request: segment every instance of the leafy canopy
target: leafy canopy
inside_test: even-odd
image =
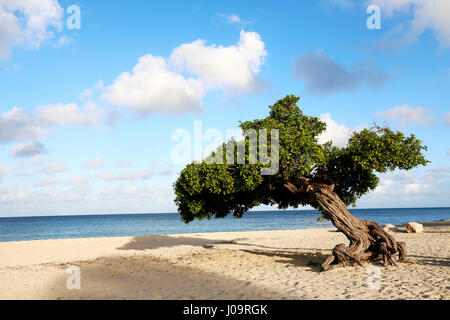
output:
[[[376,188],[379,180],[376,174],[397,169],[407,170],[428,163],[422,152],[428,149],[414,135],[406,136],[401,132],[384,127],[376,126],[353,133],[346,146],[342,148],[333,147],[330,142],[318,144],[318,136],[326,130],[326,124],[318,118],[304,115],[297,105],[299,98],[290,94],[270,107],[269,117],[239,123],[243,131],[265,129],[270,133],[272,129],[279,129],[279,170],[277,174],[265,176],[261,174],[261,168],[267,166],[259,161],[255,164],[250,164],[248,154],[251,144],[250,139],[245,139],[246,160],[245,164],[226,164],[226,143],[210,156],[223,155],[223,164],[206,162],[188,164],[174,184],[176,197],[175,201],[183,221],[187,223],[195,219],[223,218],[233,211],[234,217],[240,217],[251,208],[261,204],[276,205],[281,209],[311,204],[309,198],[301,194],[293,195],[286,187],[286,182],[298,187],[305,183],[319,183],[334,186],[334,191],[346,205],[355,204],[356,200],[364,194]],[[270,139],[267,139],[267,150],[270,150]],[[232,139],[228,144],[235,143]]]

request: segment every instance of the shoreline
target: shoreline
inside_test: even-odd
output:
[[[145,212],[143,213],[109,213],[87,214],[63,214],[41,215],[37,215],[15,216],[6,216],[0,217],[0,219],[21,218],[33,218],[48,217],[52,218],[63,217],[75,217],[90,216],[88,217],[97,216],[109,216],[132,215],[146,215],[157,214],[155,215],[164,214],[179,214],[176,212]],[[348,208],[349,211],[358,210],[386,210],[397,209],[401,210],[422,209],[450,209],[450,206],[439,206],[435,207],[431,206],[429,207],[403,207],[395,208],[391,207],[369,208]],[[286,211],[308,211],[312,212],[318,210],[312,209],[286,209]],[[273,210],[257,210],[253,211],[247,211],[250,212],[260,212],[275,211]],[[280,209],[274,210],[276,211]]]
[[[157,214],[155,215],[164,214],[179,214],[176,212],[145,212],[143,213],[109,213],[87,214],[64,214],[42,215],[37,215],[15,216],[6,216],[0,217],[0,219],[21,218],[33,218],[48,217],[52,218],[63,217],[77,217],[90,216],[88,217],[97,216],[109,216],[132,215],[146,215]],[[401,210],[422,209],[450,209],[450,206],[439,206],[437,207],[432,206],[428,207],[404,207],[394,208],[390,207],[370,208],[348,208],[349,211],[358,210],[386,210],[397,209]],[[288,211],[318,211],[314,209],[295,209],[291,210],[285,209]],[[260,212],[275,211],[273,210],[257,210],[248,212]]]
[[[334,229],[311,229],[246,231],[117,237],[38,240],[0,243],[0,299],[212,299],[410,299],[450,299],[450,236],[450,220],[424,223],[424,234],[407,234],[400,225],[399,230],[393,233],[398,241],[407,241],[408,256],[418,262],[412,265],[399,263],[399,267],[379,267],[380,288],[368,287],[368,268],[376,265],[342,268],[320,273],[317,265],[324,261],[336,244],[348,242],[345,236]],[[70,275],[66,272],[69,266],[79,267],[81,274],[81,290],[71,290],[67,288],[67,280]]]
[[[326,228],[312,227],[308,228],[288,229],[277,229],[255,230],[248,230],[226,231],[197,232],[177,233],[170,233],[152,234],[138,235],[116,236],[89,237],[65,238],[58,238],[36,239],[27,240],[11,241],[0,241],[0,245],[4,243],[19,243],[37,241],[67,240],[97,239],[122,238],[136,237],[151,236],[177,236],[198,234],[202,234],[229,233],[252,232],[273,231],[277,231],[281,232],[286,231],[311,230],[333,230],[336,228],[334,226],[331,228]],[[426,226],[439,226],[443,223],[450,223],[450,219],[442,219],[440,220],[434,220],[425,222],[411,221],[409,222],[416,222],[421,224],[425,227]],[[393,225],[397,228],[401,228],[406,227],[407,223],[403,223],[405,224]]]

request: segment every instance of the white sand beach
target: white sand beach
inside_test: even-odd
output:
[[[316,263],[322,262],[337,243],[347,243],[345,236],[332,229],[211,233],[131,237],[48,240],[0,243],[0,299],[450,299],[450,220],[424,224],[424,234],[406,234],[404,226],[394,233],[397,240],[407,241],[408,257],[415,260],[416,264],[401,264],[397,267],[367,268],[373,265],[342,268],[321,273]],[[80,271],[81,289],[68,289],[66,283],[69,275],[65,270],[70,266],[78,266]],[[377,277],[379,271],[379,281],[373,279]]]

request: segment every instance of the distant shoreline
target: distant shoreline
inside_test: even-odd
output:
[[[157,234],[159,235],[152,234],[137,236],[130,235],[124,236],[102,236],[98,237],[74,238],[61,238],[39,239],[32,240],[12,241],[0,241],[0,243],[18,243],[38,241],[45,241],[68,240],[84,240],[93,239],[124,238],[135,237],[158,236],[183,236],[197,234],[229,234],[247,232],[263,232],[267,231],[280,232],[289,231],[289,232],[305,230],[329,230],[337,231],[334,226],[331,228],[323,228],[318,227],[290,229],[275,229],[265,230],[225,231],[196,232],[177,233],[173,233]],[[431,227],[435,228],[444,227],[450,227],[450,219],[441,219],[443,220],[438,220],[426,222],[410,221],[411,222],[416,222],[424,225],[424,227]],[[400,228],[396,231],[406,231],[401,228],[406,228],[407,223],[403,224],[395,225],[395,227]]]
[[[450,219],[441,219],[443,220],[439,220],[426,222],[410,221],[411,222],[417,222],[421,224],[425,227],[437,227],[450,226]],[[397,225],[395,226],[398,227],[405,227],[407,226],[406,222],[405,224]]]
[[[106,216],[110,216],[143,215],[150,215],[179,214],[176,212],[148,212],[146,213],[100,213],[90,214],[72,214],[40,215],[18,216],[0,216],[0,222],[2,218],[3,219],[14,218],[39,218],[46,217],[50,218],[57,217],[83,217]],[[384,207],[380,208],[348,208],[349,211],[362,210],[397,210],[436,209],[450,209],[450,207]],[[277,211],[284,212],[282,211],[316,212],[319,214],[321,213],[315,209],[291,209],[285,210],[275,209],[273,210],[262,210],[248,211],[247,213],[255,213],[266,212]]]

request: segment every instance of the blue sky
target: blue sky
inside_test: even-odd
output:
[[[304,113],[321,117],[329,127],[322,140],[332,140],[337,145],[344,145],[352,131],[371,125],[375,121],[418,136],[429,148],[427,155],[431,165],[410,171],[384,174],[377,190],[358,201],[358,207],[387,207],[450,206],[450,141],[450,21],[450,3],[438,0],[372,1],[335,0],[301,1],[97,1],[44,0],[37,2],[0,0],[0,174],[0,216],[165,212],[174,212],[172,186],[182,165],[174,163],[171,154],[176,142],[171,140],[172,134],[179,128],[194,132],[194,121],[201,121],[204,130],[217,129],[224,133],[237,127],[238,121],[264,117],[268,114],[267,106],[288,94],[299,95]],[[365,11],[371,3],[380,7],[381,29],[368,29],[366,21],[371,15]],[[75,17],[66,9],[75,4],[80,11],[79,28],[69,29],[67,20]]]

